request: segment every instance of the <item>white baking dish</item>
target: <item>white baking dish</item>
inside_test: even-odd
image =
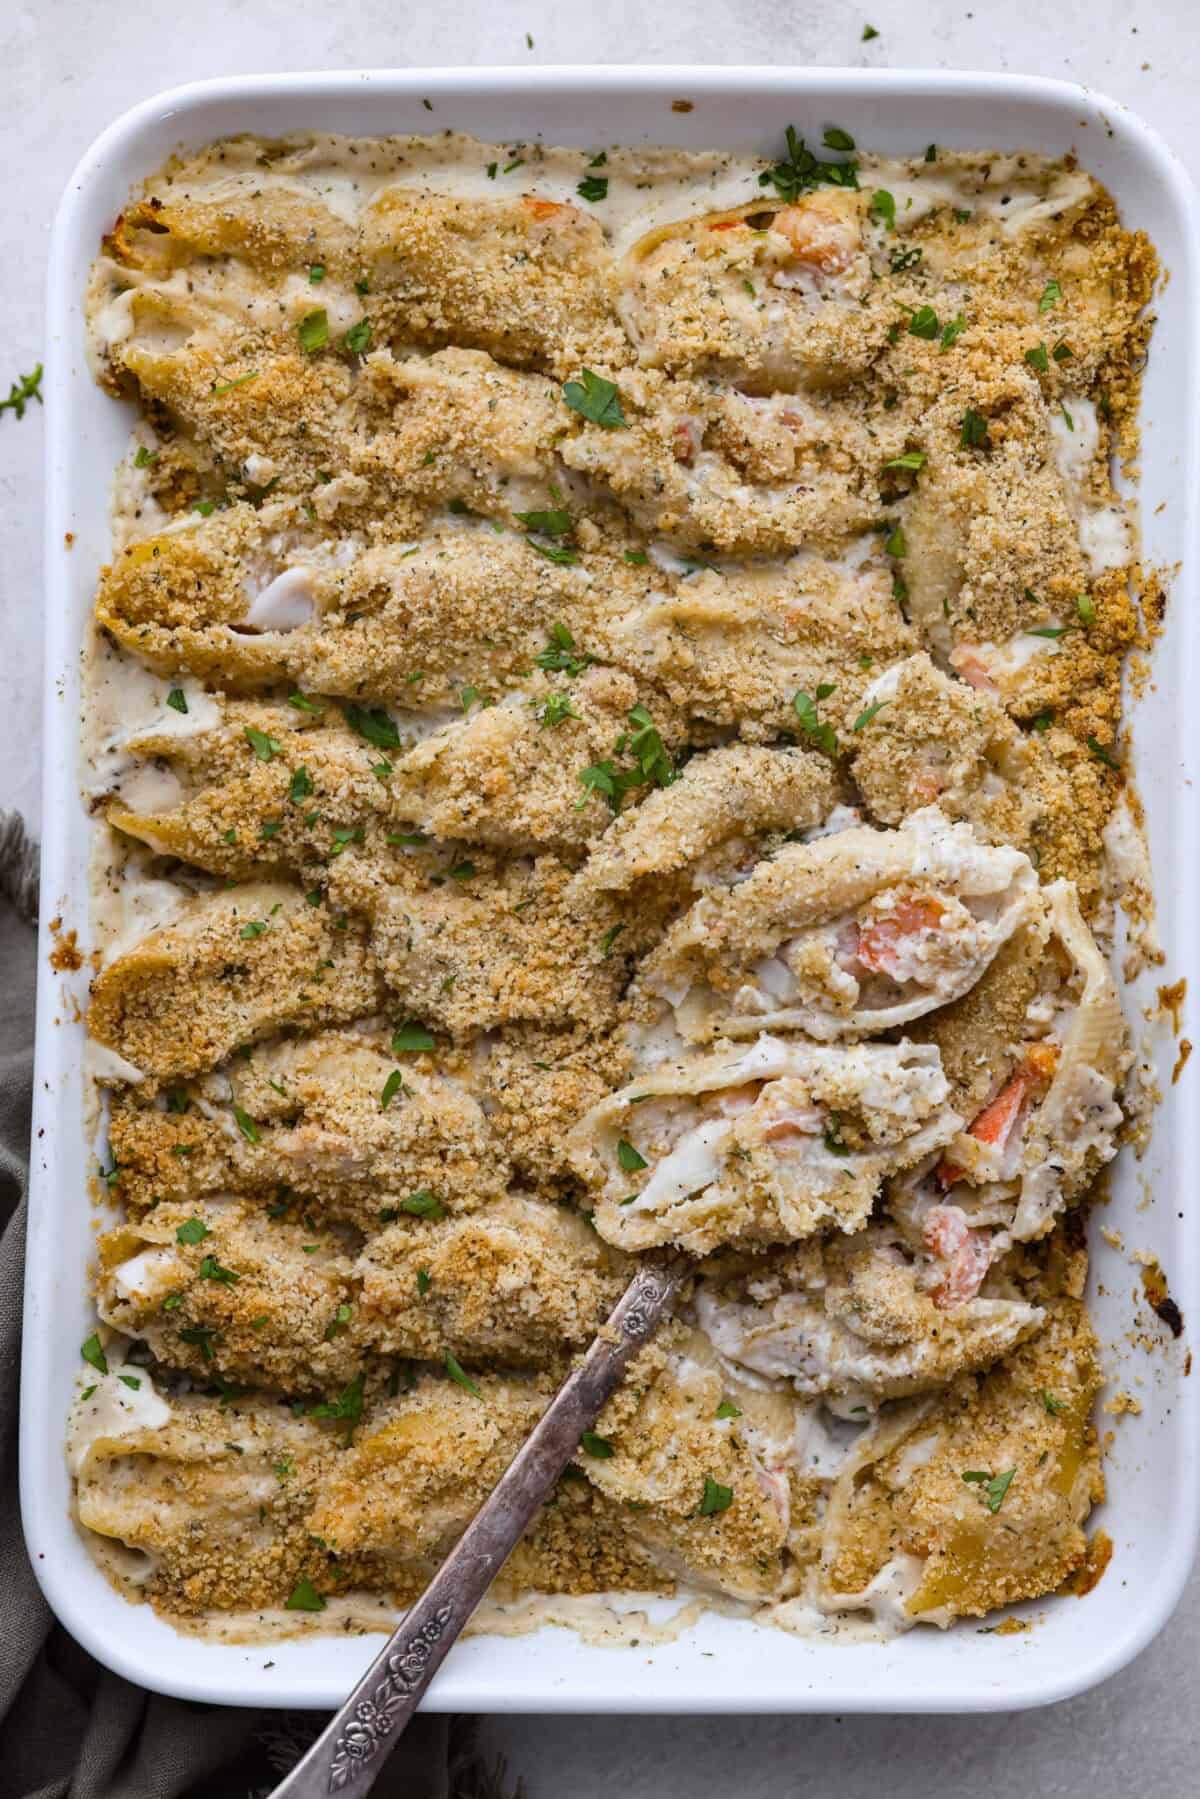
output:
[[[51,1605],[72,1633],[105,1664],[147,1687],[196,1699],[285,1706],[334,1706],[375,1651],[377,1640],[315,1639],[247,1649],[180,1637],[149,1610],[119,1600],[96,1570],[71,1525],[62,1436],[81,1341],[91,1329],[85,1277],[90,1245],[80,1061],[87,969],[67,978],[50,970],[50,921],[59,915],[86,948],[88,823],[78,794],[79,649],[97,567],[108,555],[107,488],[132,420],[93,385],[85,364],[81,298],[90,259],[132,184],[176,149],[244,130],[272,136],[303,128],[367,134],[459,127],[484,138],[589,145],[622,141],[774,151],[790,121],[811,135],[833,121],[884,153],[919,153],[931,139],[952,146],[1075,150],[1155,242],[1168,268],[1145,386],[1142,501],[1146,555],[1157,564],[1179,564],[1154,688],[1135,712],[1135,728],[1168,968],[1158,979],[1196,981],[1197,737],[1188,715],[1197,698],[1197,632],[1192,623],[1200,444],[1196,198],[1178,162],[1145,125],[1122,107],[1065,83],[965,73],[614,68],[300,75],[207,82],[160,95],[119,119],[84,156],[59,207],[51,248],[45,394],[47,415],[45,789],[38,1037],[23,1389],[22,1485],[25,1529],[34,1566]],[[1013,1635],[921,1628],[888,1645],[809,1641],[712,1615],[665,1647],[595,1649],[561,1628],[515,1639],[477,1638],[458,1645],[426,1701],[434,1709],[561,1711],[967,1710],[1038,1705],[1079,1691],[1120,1669],[1154,1636],[1178,1600],[1193,1558],[1200,1493],[1196,1384],[1184,1379],[1184,1351],[1148,1313],[1152,1353],[1129,1349],[1139,1271],[1094,1232],[1094,1307],[1113,1382],[1138,1394],[1143,1414],[1120,1422],[1108,1469],[1111,1498],[1098,1517],[1116,1544],[1113,1568],[1090,1595],[1021,1607],[1035,1628]],[[1165,1097],[1147,1162],[1122,1157],[1102,1223],[1159,1256],[1187,1320],[1200,1302],[1195,1235],[1186,1229],[1181,1196],[1200,1163],[1194,1065],[1171,1087],[1175,1044],[1160,1026],[1155,1049]],[[1153,974],[1126,994],[1134,1026],[1153,999]]]

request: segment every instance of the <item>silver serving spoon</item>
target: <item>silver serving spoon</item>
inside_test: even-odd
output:
[[[580,1440],[618,1386],[631,1359],[673,1309],[686,1269],[646,1266],[633,1278],[578,1368],[571,1373],[451,1553],[331,1721],[290,1774],[275,1789],[270,1799],[318,1799],[354,1788],[359,1795],[370,1789],[446,1656],[494,1578],[578,1448]]]

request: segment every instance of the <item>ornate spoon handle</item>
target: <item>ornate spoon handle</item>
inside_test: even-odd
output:
[[[627,1364],[673,1308],[683,1276],[680,1269],[644,1267],[632,1280],[581,1364],[568,1378],[420,1599],[416,1602],[331,1721],[290,1774],[275,1789],[271,1799],[318,1799],[353,1788],[356,1796],[368,1792],[451,1647],[500,1568],[577,1449],[582,1432],[589,1428],[623,1377]]]

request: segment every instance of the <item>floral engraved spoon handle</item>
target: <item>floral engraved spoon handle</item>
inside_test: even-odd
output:
[[[416,1710],[439,1667],[502,1565],[577,1450],[582,1433],[590,1427],[622,1379],[628,1363],[672,1310],[684,1275],[682,1268],[645,1266],[634,1277],[580,1365],[569,1376],[420,1599],[412,1607],[335,1716],[289,1775],[275,1789],[270,1799],[318,1799],[353,1789],[355,1797],[370,1790],[390,1751]]]

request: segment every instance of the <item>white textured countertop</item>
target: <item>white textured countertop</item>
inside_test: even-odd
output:
[[[1200,179],[1200,20],[1194,0],[1165,0],[1139,9],[1117,0],[976,0],[973,10],[947,0],[859,0],[850,8],[821,0],[657,0],[609,0],[604,6],[572,0],[463,0],[454,8],[401,8],[387,0],[315,7],[288,0],[210,0],[191,8],[170,0],[99,4],[92,0],[9,0],[0,7],[0,62],[6,77],[0,132],[5,249],[0,258],[0,396],[42,357],[43,270],[49,223],[68,174],[87,143],[117,114],[156,90],[206,76],[294,69],[412,65],[709,62],[990,69],[1065,77],[1092,85],[1140,111],[1173,143]],[[1142,1791],[1200,1792],[1200,1576],[1171,1624],[1134,1666],[1096,1692],[1039,1713],[968,1718],[492,1719],[485,1726],[486,1744],[524,1778],[528,1799],[609,1794],[642,1799],[793,1799],[995,1799],[998,1794],[1054,1799],[1120,1799]],[[35,406],[22,421],[0,414],[0,807],[18,806],[36,831],[39,813],[41,423]],[[880,36],[862,43],[867,21]]]

